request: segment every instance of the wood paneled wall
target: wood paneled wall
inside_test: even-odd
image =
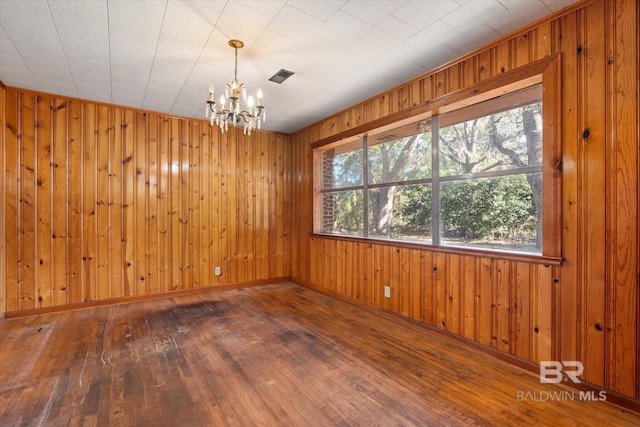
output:
[[[267,281],[290,276],[290,182],[286,174],[291,168],[290,136],[259,131],[246,138],[241,130],[220,134],[218,129],[201,120],[190,120],[125,108],[8,88],[4,89],[3,182],[3,284],[8,312],[117,298],[142,296],[177,290],[246,282]],[[214,266],[221,266],[222,276],[214,276]]]
[[[639,65],[640,13],[637,0],[599,0],[584,2],[451,63],[328,118],[293,135],[293,231],[292,278],[302,284],[377,306],[534,363],[544,360],[579,360],[586,366],[581,379],[637,400],[640,396],[640,348],[638,228],[639,168]],[[546,237],[562,239],[562,267],[480,256],[462,255],[384,244],[340,240],[312,236],[312,143],[424,103],[557,53],[562,57],[562,96],[552,108],[561,109],[562,122],[557,124],[562,146],[562,235]],[[383,286],[392,286],[392,298],[383,298]]]

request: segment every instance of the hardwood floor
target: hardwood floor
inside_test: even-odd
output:
[[[290,283],[222,291],[0,321],[0,426],[57,425],[188,426],[261,426],[518,425],[640,425],[640,416],[601,401],[579,401],[577,391],[539,382],[538,377],[477,352],[430,331],[420,330]],[[541,401],[552,392],[560,401]]]

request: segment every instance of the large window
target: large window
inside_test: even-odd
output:
[[[543,242],[543,109],[541,84],[469,106],[363,135],[357,139],[318,150],[316,154],[322,169],[316,208],[321,217],[316,219],[316,233],[405,241],[440,246],[474,248],[536,254],[542,254]]]

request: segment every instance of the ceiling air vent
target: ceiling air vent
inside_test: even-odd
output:
[[[274,82],[280,84],[290,77],[295,73],[284,69],[280,69],[277,73],[272,76],[269,80]]]

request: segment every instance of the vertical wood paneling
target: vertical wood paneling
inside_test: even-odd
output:
[[[54,214],[52,207],[53,203],[52,198],[53,194],[51,189],[55,187],[55,166],[54,151],[57,147],[52,146],[53,138],[49,137],[55,131],[51,128],[52,104],[53,100],[48,97],[38,97],[37,102],[36,125],[37,135],[36,142],[37,160],[35,169],[37,173],[37,182],[35,202],[38,214],[37,231],[37,252],[34,267],[37,272],[37,306],[49,306],[53,303],[52,288],[56,286],[56,278],[53,273],[59,260],[54,260],[54,243],[60,242],[61,238],[57,236],[53,228]]]
[[[606,285],[605,268],[610,256],[602,245],[607,242],[604,224],[606,224],[605,209],[606,180],[605,171],[606,121],[605,69],[606,65],[604,47],[601,41],[605,39],[604,13],[604,2],[598,2],[587,7],[584,11],[582,24],[584,28],[584,45],[579,64],[579,72],[581,76],[585,103],[582,109],[582,128],[588,131],[588,136],[582,140],[583,149],[584,181],[583,187],[584,243],[582,250],[584,254],[583,308],[585,317],[581,326],[585,342],[582,361],[585,366],[585,377],[588,381],[598,384],[604,384],[605,336],[604,332],[605,318]]]
[[[83,263],[83,301],[91,301],[97,299],[97,265],[98,261],[96,249],[97,240],[96,235],[97,224],[96,219],[96,182],[97,168],[96,145],[97,140],[95,127],[96,117],[96,106],[92,104],[83,104],[83,119],[84,125],[82,129],[83,149],[83,162],[82,173],[84,174],[82,194],[82,205],[83,253],[82,257]]]
[[[6,310],[19,309],[19,283],[20,279],[18,262],[19,258],[20,228],[19,224],[20,216],[19,204],[20,190],[20,167],[19,160],[21,143],[20,124],[22,117],[22,94],[14,91],[3,90],[5,102],[4,119],[5,128],[4,137],[4,155],[5,159],[4,172],[4,197],[5,205],[2,207],[4,211],[4,232],[6,244],[5,249],[5,278],[4,286],[5,290]]]
[[[312,150],[309,145],[339,132],[347,112],[360,116],[359,125],[387,116],[398,107],[405,110],[406,87],[424,102],[560,52],[562,73],[561,90],[545,107],[558,110],[555,133],[562,158],[562,194],[561,243],[563,262],[561,267],[495,258],[460,256],[374,243],[365,253],[370,259],[357,274],[371,282],[373,304],[536,363],[541,360],[579,360],[586,366],[582,379],[632,397],[640,398],[640,331],[638,279],[640,272],[638,253],[640,223],[637,216],[639,192],[639,74],[640,9],[635,0],[597,0],[481,49],[446,67],[435,70],[300,131],[293,136],[293,216],[295,220],[292,277],[320,289],[332,286],[327,259],[332,259],[335,241],[308,237],[312,229]],[[401,280],[391,301],[383,299],[382,289],[392,280]],[[352,259],[357,253],[353,245],[342,243],[340,254],[340,258]],[[420,301],[419,316],[413,313],[414,297]],[[353,289],[346,288],[344,294],[353,297]],[[344,274],[353,274],[346,265]]]
[[[638,185],[639,137],[638,130],[627,124],[637,122],[638,117],[639,43],[638,37],[629,39],[628,34],[638,33],[637,26],[640,12],[638,2],[627,0],[620,0],[608,5],[609,24],[607,57],[610,104],[609,121],[612,125],[608,131],[610,139],[607,152],[609,181],[612,188],[608,215],[611,258],[609,269],[611,288],[609,292],[607,329],[609,340],[608,349],[611,356],[607,362],[609,388],[626,395],[637,395],[638,359],[638,339],[637,333],[638,317],[638,271],[639,267],[638,246]]]
[[[532,331],[531,321],[535,321],[536,317],[532,316],[531,307],[531,296],[530,292],[531,286],[531,269],[536,268],[528,263],[520,262],[514,264],[514,282],[512,300],[512,306],[514,311],[513,320],[513,354],[524,359],[530,359],[530,338]]]
[[[154,293],[166,290],[163,283],[159,261],[160,257],[159,230],[158,224],[159,218],[159,177],[162,173],[159,169],[160,159],[159,155],[158,132],[158,117],[154,115],[146,119],[143,126],[146,133],[146,149],[145,156],[148,161],[146,167],[148,176],[147,177],[148,200],[146,204],[145,237],[147,240],[147,250],[145,254],[145,264],[147,268],[146,275],[147,293]],[[121,158],[128,159],[131,154],[128,153]],[[123,192],[127,193],[127,189],[123,187]],[[133,183],[133,176],[129,175],[131,180]],[[133,137],[132,133],[125,136]],[[125,148],[127,146],[125,138]],[[128,164],[132,162],[125,162]]]
[[[123,295],[134,295],[134,291],[136,282],[135,274],[136,268],[135,264],[134,251],[135,247],[133,234],[135,230],[135,211],[134,196],[135,168],[134,158],[136,138],[136,114],[130,110],[125,110],[124,115],[124,120],[122,132],[123,144],[123,152],[121,161],[122,165],[122,218],[123,268],[123,278],[122,289]],[[159,282],[159,278],[155,279]]]
[[[577,272],[582,264],[582,255],[579,250],[582,240],[580,231],[582,227],[582,218],[579,214],[581,200],[578,197],[580,183],[579,178],[583,165],[578,162],[579,144],[578,105],[578,78],[564,78],[562,84],[564,96],[562,106],[562,129],[561,136],[563,143],[562,174],[562,191],[563,203],[562,207],[563,255],[565,259],[559,296],[559,335],[556,339],[559,343],[559,353],[561,360],[578,360],[578,342],[581,338],[577,333],[579,309],[578,298],[579,281],[581,277]],[[560,37],[562,56],[562,75],[567,76],[577,76],[578,52],[579,41],[577,35],[578,28],[577,13],[560,18],[560,26],[561,30]]]
[[[2,250],[4,265],[3,291],[7,293],[6,309],[13,311],[124,297],[148,295],[172,290],[287,277],[290,270],[289,213],[285,212],[290,185],[285,171],[292,166],[288,136],[263,131],[247,137],[233,130],[224,135],[204,121],[182,119],[128,109],[7,88],[3,108],[3,182],[3,231],[7,247]],[[214,266],[221,266],[222,276],[213,276]]]
[[[504,352],[509,353],[511,348],[511,318],[510,314],[511,290],[512,281],[511,274],[511,262],[497,259],[494,263],[496,269],[493,293],[494,295],[494,303],[493,301],[495,315],[494,334],[493,340],[495,347]]]
[[[22,134],[21,143],[20,166],[21,170],[20,181],[21,186],[20,199],[20,215],[19,256],[18,263],[20,272],[19,291],[20,309],[36,308],[37,292],[40,283],[37,279],[37,249],[38,245],[37,232],[37,211],[36,184],[37,156],[36,149],[38,142],[37,137],[36,108],[38,97],[25,97],[23,101],[23,119],[20,130]],[[44,167],[50,168],[50,164]]]
[[[2,181],[2,191],[0,191],[0,316],[3,316],[6,310],[6,243],[7,245],[6,232],[5,210],[6,202],[6,184],[5,179],[6,163],[5,165],[6,153],[5,151],[6,143],[5,131],[6,127],[6,94],[4,85],[0,84],[0,129],[4,130],[0,132],[0,181]]]
[[[94,131],[96,135],[96,162],[97,166],[96,175],[96,232],[97,236],[96,243],[97,272],[96,291],[95,299],[99,300],[109,298],[112,285],[109,271],[111,267],[109,263],[109,231],[110,227],[109,216],[109,153],[111,118],[111,108],[106,106],[97,106],[96,117],[96,127]]]

